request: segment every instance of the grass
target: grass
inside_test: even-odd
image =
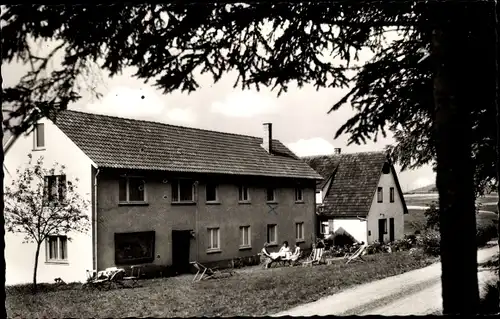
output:
[[[6,292],[6,300],[5,304],[8,317],[36,318],[47,317],[53,318],[68,317],[156,317],[217,316],[257,316],[268,315],[336,293],[352,286],[403,273],[407,271],[424,267],[437,260],[419,254],[411,254],[407,252],[397,252],[390,254],[379,254],[366,256],[367,263],[357,263],[346,265],[340,262],[332,265],[320,265],[312,267],[287,267],[264,269],[254,267],[241,270],[235,275],[229,278],[192,283],[192,275],[141,281],[141,287],[132,289],[115,289],[107,291],[92,291],[79,289],[79,285],[68,285],[68,289],[42,292],[32,296],[27,287],[7,287]]]

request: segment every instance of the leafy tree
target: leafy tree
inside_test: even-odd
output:
[[[78,178],[73,181],[67,180],[50,189],[47,183],[46,176],[51,176],[57,173],[65,177],[64,166],[60,166],[56,163],[51,169],[44,169],[42,156],[33,165],[31,153],[28,164],[24,170],[16,169],[17,178],[12,181],[11,185],[6,187],[5,194],[5,208],[4,215],[6,232],[25,234],[24,243],[36,243],[35,259],[33,277],[33,292],[37,291],[37,272],[40,249],[43,242],[51,235],[66,235],[72,232],[87,232],[90,226],[89,217],[86,211],[89,202],[81,197],[77,191]]]
[[[436,160],[437,186],[439,194],[443,275],[443,313],[477,313],[478,296],[476,247],[470,239],[475,237],[474,178],[491,177],[488,165],[492,160],[486,149],[491,145],[491,131],[475,128],[492,121],[494,72],[482,72],[494,69],[495,54],[490,41],[494,37],[492,3],[480,2],[368,2],[352,4],[342,1],[324,3],[259,3],[231,5],[222,4],[186,5],[175,3],[162,5],[62,6],[9,6],[1,17],[5,25],[2,40],[2,60],[7,63],[16,58],[31,64],[32,69],[16,86],[4,89],[3,98],[15,108],[9,116],[24,118],[31,116],[18,131],[25,129],[39,117],[64,108],[78,97],[79,88],[77,79],[89,71],[89,63],[96,62],[113,77],[126,67],[135,67],[135,77],[154,82],[167,93],[177,90],[192,92],[198,87],[196,74],[209,72],[216,82],[225,74],[235,71],[238,75],[235,85],[243,88],[269,86],[281,93],[294,81],[299,87],[308,83],[320,88],[344,87],[353,82],[354,88],[332,107],[332,111],[349,102],[358,113],[340,128],[338,134],[350,133],[350,143],[362,143],[390,129],[400,142],[410,135],[411,143],[401,144],[400,150],[415,148],[404,156],[423,162]],[[31,39],[55,41],[54,50],[46,57],[35,56],[29,44]],[[61,68],[45,76],[42,72],[58,50],[64,53]],[[363,64],[358,63],[358,54],[364,48],[375,53],[371,60]],[[387,44],[389,32],[397,32],[399,38]],[[477,163],[485,159],[485,169],[478,172]],[[422,48],[430,52],[430,58],[423,60]],[[35,105],[41,111],[28,113]]]

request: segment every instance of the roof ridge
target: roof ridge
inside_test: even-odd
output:
[[[221,134],[237,136],[243,137],[247,137],[259,139],[261,137],[249,135],[234,133],[218,131],[207,129],[192,127],[180,125],[170,124],[156,121],[139,119],[135,119],[123,117],[112,115],[102,114],[98,113],[86,112],[79,110],[71,110],[67,109],[60,112],[60,113],[71,112],[83,114],[87,114],[95,116],[105,117],[117,119],[134,121],[138,122],[158,124],[160,125],[195,130],[207,132],[211,132]],[[273,141],[277,141],[283,144],[280,140],[273,138]]]
[[[349,153],[333,154],[313,155],[304,156],[300,156],[301,159],[309,159],[323,157],[333,157],[345,155],[350,155],[369,154],[386,154],[386,152],[381,150],[382,151],[369,151],[357,152]]]

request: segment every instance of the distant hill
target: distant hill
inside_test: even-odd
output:
[[[405,192],[405,194],[419,194],[432,193],[436,193],[437,191],[436,185],[435,184],[432,184],[422,187],[409,191]]]

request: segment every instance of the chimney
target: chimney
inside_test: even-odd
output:
[[[272,123],[264,123],[263,125],[264,131],[262,147],[269,153],[271,154],[272,152]]]
[[[335,148],[334,150],[334,154],[339,155],[337,154],[341,154],[341,148]]]

